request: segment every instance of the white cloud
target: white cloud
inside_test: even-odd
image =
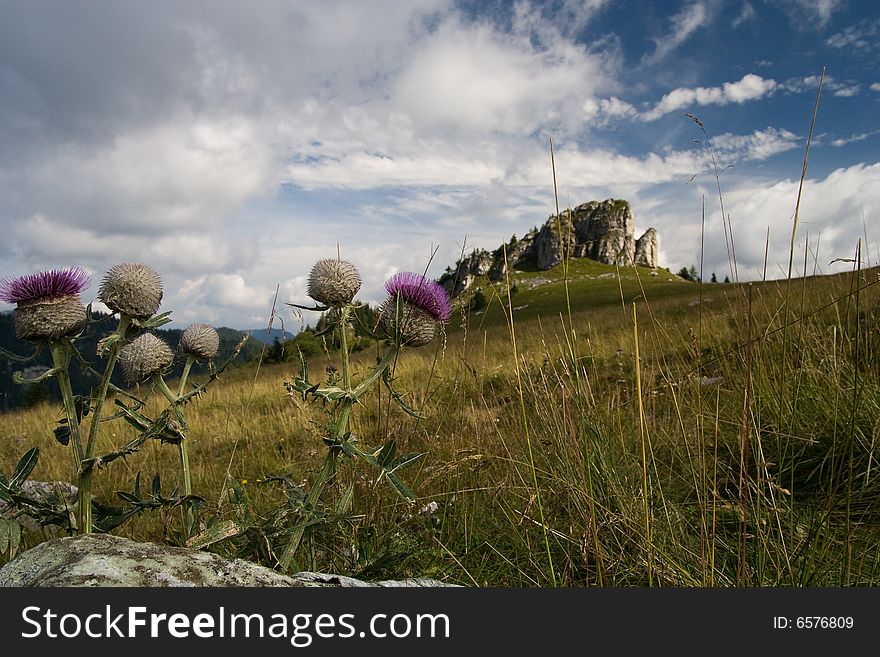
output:
[[[732,28],[737,28],[744,24],[751,22],[757,19],[757,13],[753,6],[748,2],[744,2],[741,7],[740,11],[732,23]]]
[[[709,19],[709,14],[706,3],[698,1],[685,7],[679,12],[670,17],[671,29],[670,33],[655,39],[655,50],[643,58],[643,64],[654,64],[660,61],[686,41],[695,31],[707,23]]]
[[[546,184],[549,167],[549,154],[543,145],[533,144],[520,150],[515,168],[508,161],[509,152],[490,147],[468,151],[454,150],[435,143],[431,151],[436,155],[398,160],[383,156],[357,153],[348,158],[294,166],[289,169],[291,180],[307,189],[371,189],[382,185],[421,188],[438,185],[450,188],[478,190],[497,185],[507,188],[540,186]],[[656,184],[692,175],[704,167],[703,156],[699,151],[671,151],[662,155],[652,154],[641,157],[628,156],[602,149],[587,149],[557,142],[556,154],[557,168],[566,172],[569,179],[590,181],[591,188]],[[770,127],[747,135],[724,134],[714,138],[712,142],[717,154],[724,156],[726,161],[763,160],[796,147],[799,138],[789,131]],[[451,202],[450,206],[462,206],[460,197]],[[436,205],[441,202],[432,195],[430,203]]]
[[[813,75],[800,78],[790,78],[778,85],[778,90],[789,93],[802,93],[806,91],[814,90],[818,89],[821,80],[824,92],[832,92],[834,96],[843,97],[852,97],[858,95],[861,89],[861,83],[853,80],[840,81],[830,75],[826,75],[823,80],[820,75]]]
[[[626,119],[638,117],[639,111],[631,104],[616,97],[612,96],[613,97],[600,99],[590,98],[584,102],[583,107],[584,119],[588,122],[598,127],[606,125],[610,120],[617,119]]]
[[[856,84],[852,84],[854,85],[845,86],[838,88],[833,91],[834,95],[838,97],[847,97],[847,98],[856,96],[860,91],[862,85]]]
[[[868,165],[860,164],[833,171],[823,179],[808,178],[804,184],[800,207],[795,260],[802,268],[804,241],[808,235],[813,252],[809,257],[808,273],[812,272],[814,260],[819,274],[845,269],[852,264],[829,264],[834,258],[852,258],[858,240],[864,237],[863,216],[869,228],[880,210],[880,164]],[[768,264],[768,278],[780,278],[786,274],[789,258],[792,222],[799,184],[799,179],[763,180],[742,178],[726,180],[724,184],[724,205],[732,223],[739,276],[743,281],[762,277],[767,228],[770,232]],[[682,222],[681,217],[687,210],[687,201],[677,189],[661,202],[655,202],[649,222],[658,228],[671,269],[700,262],[700,222]],[[691,204],[697,217],[701,195],[707,199],[706,231],[704,241],[706,272],[716,271],[720,277],[727,274],[729,266],[720,212],[715,201],[718,193],[708,181],[692,190]],[[879,253],[877,245],[880,235],[868,233],[872,257]]]
[[[725,83],[719,87],[678,88],[664,95],[660,101],[650,110],[641,114],[642,120],[653,121],[670,112],[690,107],[694,105],[726,105],[732,103],[739,104],[749,101],[756,100],[774,91],[778,85],[774,79],[765,79],[758,75],[749,73],[738,81]]]
[[[598,13],[603,9],[610,4],[612,0],[563,0],[560,13],[560,18],[566,21],[571,27],[573,32],[577,32],[588,24],[594,17]]]
[[[866,139],[875,135],[880,134],[880,129],[853,135],[848,138],[841,138],[835,139],[829,143],[835,147],[840,147],[866,140]]]
[[[183,281],[174,294],[168,295],[184,303],[173,309],[175,317],[193,315],[197,314],[205,317],[207,321],[214,323],[230,311],[240,314],[249,314],[262,310],[268,315],[274,293],[274,289],[249,285],[241,274],[214,273]]]
[[[835,11],[843,5],[842,0],[784,0],[781,4],[796,27],[803,30],[823,29],[831,19]]]
[[[380,153],[354,152],[336,158],[307,163],[291,165],[287,171],[290,181],[303,189],[342,188],[356,190],[374,189],[380,187],[443,185],[458,186],[481,185],[504,176],[504,169],[501,163],[484,158],[490,153],[445,152],[442,145],[425,143],[424,154],[389,156]]]
[[[791,93],[801,93],[808,90],[817,89],[821,79],[824,86],[834,82],[832,76],[825,76],[824,81],[819,75],[811,75],[803,77],[790,78],[777,85],[779,90]]]
[[[562,0],[558,2],[536,5],[524,0],[518,0],[514,5],[514,25],[516,30],[546,31],[547,26],[551,25],[559,33],[567,37],[575,37],[582,30],[606,7],[611,4],[613,0]]]
[[[182,226],[206,229],[224,220],[248,198],[270,191],[272,183],[273,156],[264,137],[254,125],[241,119],[232,119],[213,122],[185,115],[168,122],[131,130],[98,147],[63,145],[23,177],[22,185],[33,190],[29,201],[33,209],[62,220],[75,219],[77,226],[101,233],[157,235]]]
[[[867,52],[877,47],[878,43],[877,37],[880,32],[880,19],[865,19],[856,24],[848,26],[844,30],[835,33],[826,39],[826,45],[839,50],[858,51]]]
[[[805,7],[813,9],[818,17],[821,25],[827,24],[836,8],[842,5],[842,0],[800,0],[800,4]]]
[[[764,130],[757,130],[749,135],[736,135],[725,133],[712,139],[712,145],[717,155],[725,159],[727,163],[743,160],[751,160],[760,161],[765,160],[777,154],[791,150],[798,147],[800,138],[788,130],[769,127]]]
[[[571,103],[579,104],[610,84],[604,71],[602,59],[563,39],[556,38],[542,48],[535,47],[528,35],[501,34],[487,24],[461,25],[454,21],[443,25],[421,43],[392,88],[392,105],[406,115],[420,132],[437,130],[486,133],[528,134],[544,126],[567,121],[564,107]]]

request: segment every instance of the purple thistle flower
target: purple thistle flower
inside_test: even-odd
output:
[[[419,274],[408,272],[399,272],[386,281],[385,288],[389,295],[394,299],[399,292],[404,301],[429,315],[437,321],[444,322],[448,320],[452,311],[452,305],[446,290],[439,284]]]
[[[34,274],[29,274],[11,279],[5,278],[0,281],[0,299],[7,303],[19,303],[32,301],[43,298],[58,298],[77,295],[89,285],[90,279],[86,271],[79,267],[71,267],[46,271]]]

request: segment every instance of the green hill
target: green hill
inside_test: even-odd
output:
[[[652,270],[644,267],[620,267],[604,264],[585,258],[578,258],[546,271],[514,270],[509,277],[510,299],[516,322],[539,318],[558,318],[560,313],[567,316],[570,303],[572,313],[623,303],[630,304],[637,299],[646,297],[650,300],[680,297],[692,297],[699,294],[698,285],[682,279],[665,269]],[[465,293],[455,299],[456,305],[471,312],[471,322],[486,327],[506,323],[506,314],[501,307],[507,307],[507,280],[493,283],[485,276],[479,276]]]

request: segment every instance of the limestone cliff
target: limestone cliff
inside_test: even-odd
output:
[[[547,270],[561,263],[566,252],[573,258],[589,258],[605,264],[624,266],[636,265],[653,268],[658,267],[658,236],[655,228],[649,228],[637,241],[634,237],[634,217],[629,203],[625,200],[609,199],[601,202],[592,201],[549,217],[540,229],[534,228],[521,239],[515,239],[493,251],[475,250],[446,271],[439,281],[454,296],[461,294],[471,285],[476,276],[487,275],[490,280],[497,281],[504,278],[507,266],[515,268],[534,266],[541,270]]]

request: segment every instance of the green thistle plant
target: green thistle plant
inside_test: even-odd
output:
[[[125,263],[112,267],[103,279],[98,296],[119,317],[116,329],[99,341],[98,354],[107,358],[98,388],[87,398],[75,396],[72,392],[68,369],[73,358],[87,365],[73,342],[88,324],[89,314],[77,296],[89,283],[89,276],[80,268],[60,269],[0,281],[0,299],[17,305],[13,315],[17,336],[51,349],[54,367],[37,380],[57,377],[65,410],[65,417],[55,431],[56,438],[64,445],[71,444],[74,452],[74,480],[79,496],[75,528],[82,533],[113,528],[144,509],[181,504],[184,510],[184,536],[189,538],[196,524],[186,437],[187,427],[182,407],[204,389],[235,358],[243,343],[238,345],[229,361],[216,372],[211,364],[210,380],[187,391],[187,381],[192,364],[198,360],[212,361],[219,349],[219,336],[213,328],[202,324],[192,325],[183,333],[179,350],[187,357],[177,394],[169,389],[161,374],[173,364],[175,353],[163,340],[149,331],[170,321],[168,312],[156,316],[163,295],[160,275],[145,264]],[[162,496],[158,475],[154,478],[151,499],[141,498],[138,476],[132,493],[118,492],[132,507],[113,507],[96,505],[101,515],[96,523],[92,517],[91,478],[95,468],[137,451],[148,438],[176,444],[180,454],[183,497]],[[134,401],[128,405],[117,398],[118,414],[105,419],[122,418],[138,430],[139,436],[106,455],[95,456],[94,452],[104,401],[111,388]],[[111,378],[118,361],[128,384],[135,384],[150,380],[168,400],[170,406],[153,421],[139,411],[145,402],[111,385]],[[19,486],[37,463],[38,449],[27,453],[10,485],[0,481],[3,498],[16,500],[36,508]],[[63,520],[43,509],[43,519],[57,524]],[[87,439],[81,423],[87,415],[91,419]],[[129,342],[128,334],[135,330],[143,332]],[[3,353],[17,360],[24,359]]]
[[[451,313],[451,302],[443,287],[417,274],[401,272],[384,284],[389,296],[382,306],[379,322],[381,334],[373,337],[387,339],[385,353],[370,373],[357,386],[352,383],[349,363],[348,324],[355,308],[354,296],[361,283],[360,275],[349,262],[334,260],[321,260],[313,267],[309,281],[309,296],[330,307],[309,308],[295,304],[287,304],[298,308],[323,311],[333,309],[328,315],[330,323],[326,331],[335,330],[339,340],[341,361],[341,381],[336,371],[331,372],[326,386],[315,385],[309,381],[308,366],[301,354],[301,375],[291,383],[285,382],[289,395],[299,395],[306,401],[310,396],[331,403],[328,431],[322,440],[329,448],[323,466],[311,484],[302,506],[307,515],[313,513],[318,507],[323,490],[334,477],[339,456],[359,457],[379,470],[379,479],[384,479],[404,500],[415,502],[415,495],[398,476],[399,472],[416,461],[422,455],[412,453],[398,456],[394,440],[373,449],[363,449],[349,429],[352,409],[379,380],[388,387],[392,398],[408,413],[421,418],[392,387],[390,370],[404,346],[418,347],[429,344]],[[282,570],[291,570],[305,530],[314,520],[306,516],[292,530],[279,562]]]
[[[217,332],[214,328],[204,324],[193,324],[185,329],[180,339],[179,348],[187,357],[196,360],[213,360],[218,353],[220,340]]]
[[[194,397],[201,393],[219,374],[212,369],[208,382],[194,386],[190,392],[186,392],[192,365],[199,360],[213,361],[218,352],[220,342],[217,330],[204,324],[193,324],[184,331],[177,348],[186,358],[182,375],[176,392],[171,390],[164,379],[163,373],[174,361],[174,352],[164,341],[150,333],[143,334],[124,347],[120,353],[120,362],[129,384],[139,383],[149,379],[168,401],[168,406],[156,420],[150,420],[139,413],[129,410],[126,419],[144,435],[177,445],[181,471],[182,496],[173,502],[183,505],[183,538],[188,542],[197,532],[196,503],[203,500],[193,494],[191,470],[188,449],[188,426],[183,411],[184,406]],[[221,371],[233,360],[243,344],[244,340],[235,348],[232,358],[222,367]]]
[[[68,369],[75,350],[68,337],[82,331],[87,321],[87,313],[77,297],[89,285],[90,279],[86,272],[78,267],[57,269],[0,281],[0,299],[8,303],[17,303],[13,318],[17,336],[40,345],[48,345],[53,357],[53,368],[43,377],[56,376],[64,405],[67,425],[62,442],[72,444],[74,456],[74,483],[79,489],[77,520],[80,531],[89,531],[91,520],[90,491],[82,470],[85,453],[80,428],[80,414],[72,391]]]
[[[86,488],[90,491],[92,471],[94,466],[94,451],[99,427],[102,420],[103,405],[110,387],[112,375],[121,351],[126,342],[128,333],[132,327],[146,329],[157,328],[170,321],[167,313],[156,315],[163,295],[160,275],[147,265],[139,263],[121,263],[110,268],[103,279],[97,296],[112,312],[120,314],[116,330],[99,343],[98,354],[106,356],[107,361],[98,389],[91,399],[92,418],[83,461],[89,465],[85,468],[81,479]],[[90,517],[82,531],[91,532],[92,525]],[[91,515],[90,505],[87,514]]]
[[[179,384],[177,393],[174,401],[166,394],[173,407],[177,408],[187,400],[185,393],[188,379],[192,365],[199,360],[213,361],[218,352],[220,342],[219,335],[214,328],[204,324],[193,324],[186,328],[181,337],[178,348],[186,357],[184,368]],[[184,536],[187,540],[194,535],[198,525],[193,501],[189,499],[193,495],[191,473],[188,450],[188,439],[184,434],[178,444],[184,497],[188,499],[184,503]]]

